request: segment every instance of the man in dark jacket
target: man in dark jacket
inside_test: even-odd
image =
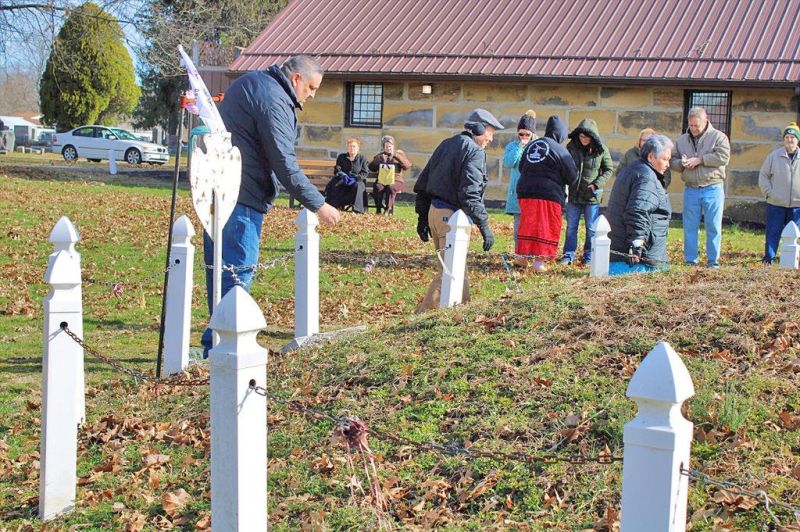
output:
[[[599,213],[603,187],[613,172],[613,164],[609,150],[603,145],[596,122],[591,119],[583,119],[569,135],[570,141],[567,148],[574,160],[579,173],[576,185],[569,187],[568,202],[566,209],[567,227],[562,264],[570,264],[574,262],[578,239],[578,225],[583,214],[586,229],[582,262],[587,266],[591,261],[591,240],[594,235],[592,227]]]
[[[296,109],[301,109],[308,98],[313,98],[322,81],[323,69],[318,62],[308,56],[292,56],[280,68],[275,65],[266,70],[251,72],[237,79],[228,89],[219,110],[226,127],[230,131],[233,145],[239,148],[242,161],[242,175],[237,204],[223,229],[222,262],[227,267],[253,266],[258,263],[263,216],[269,211],[278,193],[279,183],[304,206],[318,215],[320,222],[332,225],[338,222],[339,214],[335,208],[325,203],[323,196],[307,178],[297,163],[294,145],[296,138]],[[221,292],[223,296],[237,283],[249,290],[255,271],[254,267],[236,269],[236,282],[230,270],[223,271]],[[208,234],[204,232],[204,256],[206,264],[213,264],[213,242]],[[213,272],[206,268],[207,299],[210,314],[212,310]],[[212,345],[211,329],[206,329],[201,340],[206,352]]]
[[[611,229],[610,235],[612,252],[627,254],[628,257],[612,254],[610,274],[636,271],[649,271],[668,268],[667,236],[671,214],[671,206],[669,198],[661,183],[665,171],[669,169],[673,143],[665,136],[653,135],[644,142],[641,149],[641,158],[623,169],[614,184],[606,213]]]
[[[432,236],[436,252],[445,248],[449,217],[457,210],[462,210],[479,228],[484,241],[483,248],[487,252],[493,245],[494,237],[489,225],[488,214],[484,204],[484,194],[487,182],[485,148],[493,139],[494,132],[505,127],[486,109],[477,109],[471,112],[464,126],[465,130],[459,134],[445,140],[438,146],[417,179],[414,189],[416,196],[416,211],[418,215],[417,232],[424,243]],[[439,306],[442,266],[437,262],[437,273],[429,286],[425,297],[416,310],[417,314]],[[465,276],[462,302],[469,301],[468,280]]]

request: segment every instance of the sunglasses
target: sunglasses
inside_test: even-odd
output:
[[[522,138],[526,138],[531,137],[531,133],[524,133],[520,132],[519,134],[518,132],[518,136]]]

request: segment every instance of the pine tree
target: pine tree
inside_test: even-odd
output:
[[[135,81],[133,62],[123,43],[122,29],[116,19],[91,2],[87,2],[70,13],[54,42],[40,85],[40,107],[45,123],[54,125],[60,130],[70,129],[84,124],[99,123],[111,123],[132,113],[140,97],[140,90]]]

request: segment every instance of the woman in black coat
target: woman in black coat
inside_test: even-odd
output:
[[[346,141],[347,152],[338,155],[333,177],[325,189],[326,202],[341,210],[351,210],[357,213],[365,213],[367,205],[365,180],[368,174],[368,164],[366,158],[359,153],[361,142],[357,137],[351,137]]]

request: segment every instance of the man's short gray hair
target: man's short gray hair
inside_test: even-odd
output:
[[[290,57],[282,64],[281,69],[284,74],[287,78],[296,73],[301,75],[304,78],[309,78],[317,74],[322,75],[324,74],[324,70],[321,64],[315,59],[310,56],[304,55],[296,55]]]
[[[651,153],[657,157],[663,154],[666,150],[670,150],[674,147],[672,141],[667,137],[663,135],[652,135],[644,141],[641,150],[641,158],[646,161]]]
[[[706,111],[703,107],[694,107],[690,109],[687,116],[687,120],[693,118],[706,119],[707,115]]]

